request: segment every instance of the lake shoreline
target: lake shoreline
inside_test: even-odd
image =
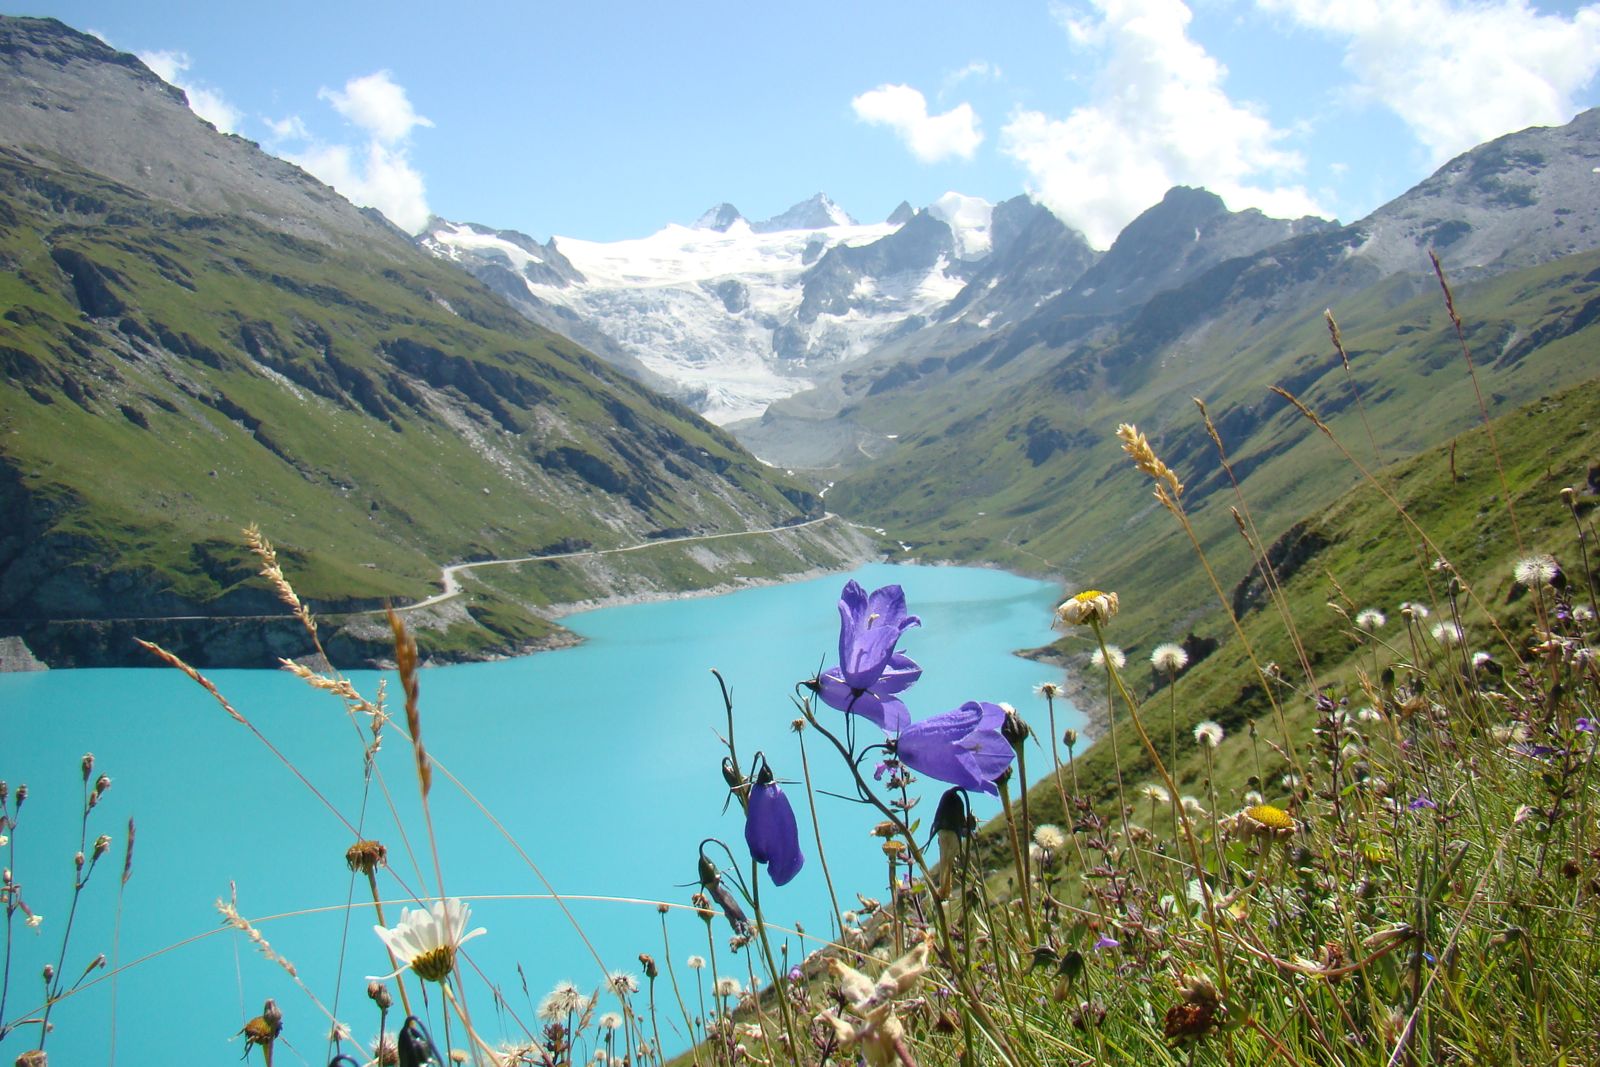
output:
[[[43,642],[31,643],[27,633],[0,638],[0,674],[44,670],[157,665],[149,654],[134,639],[154,641],[202,669],[277,669],[281,659],[303,662],[312,655],[303,626],[288,614],[276,618],[242,617],[130,620],[39,621],[34,633],[48,635]],[[644,589],[527,608],[552,623],[588,611],[726,595],[750,589],[808,581],[875,563],[897,566],[974,567],[1037,580],[1061,581],[1060,577],[1025,573],[985,562],[893,558],[890,553],[862,551],[834,566],[818,567],[770,577],[733,579],[690,590]],[[580,646],[585,639],[564,628],[532,640],[486,643],[467,650],[428,651],[426,634],[471,618],[459,603],[423,607],[413,632],[422,647],[422,667],[502,661]],[[335,612],[319,616],[330,659],[342,669],[394,669],[387,623],[382,618],[358,619]],[[1074,678],[1071,665],[1046,646],[1015,654],[1056,666]],[[65,649],[69,662],[58,662],[50,651]]]

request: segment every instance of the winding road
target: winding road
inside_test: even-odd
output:
[[[760,529],[657,539],[611,549],[586,549],[569,552],[479,561],[446,565],[441,568],[442,592],[411,604],[393,608],[398,613],[430,607],[457,596],[461,591],[457,576],[462,572],[480,568],[595,556],[613,555],[634,552],[658,546],[760,535],[766,535],[813,526],[837,518],[833,513],[825,512],[822,516],[803,522]],[[366,614],[380,614],[377,609]]]
[[[459,573],[479,568],[636,552],[663,545],[772,534],[814,526],[838,518],[834,513],[825,512],[822,516],[802,522],[759,529],[656,539],[614,548],[594,549],[444,565],[441,569],[442,592],[410,604],[393,606],[396,612],[403,613],[433,606],[458,596],[462,592],[458,578]],[[237,615],[202,615],[108,617],[47,620],[53,624],[86,624],[234,620],[265,620],[282,618],[283,614]],[[383,615],[385,608],[343,612],[333,611],[319,614],[325,617],[353,617],[367,615]]]

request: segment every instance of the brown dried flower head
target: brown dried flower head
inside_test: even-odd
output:
[[[1116,615],[1119,607],[1118,597],[1115,592],[1103,592],[1097,589],[1085,589],[1060,604],[1056,610],[1055,621],[1059,626],[1092,625],[1103,624]]]
[[[1189,975],[1180,985],[1179,991],[1182,999],[1168,1010],[1165,1016],[1163,1030],[1165,1037],[1175,1042],[1190,1041],[1204,1036],[1215,1030],[1226,1014],[1214,984],[1203,975]]]
[[[357,841],[346,850],[346,861],[349,869],[370,876],[379,868],[386,866],[387,856],[386,847],[378,841],[363,839]]]

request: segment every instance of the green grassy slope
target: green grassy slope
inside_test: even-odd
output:
[[[1305,514],[1291,538],[1308,548],[1277,569],[1282,595],[1277,601],[1259,584],[1243,603],[1240,640],[1215,595],[1190,598],[1188,581],[1139,582],[1125,573],[1096,586],[1119,591],[1124,611],[1107,627],[1107,640],[1128,647],[1127,677],[1142,702],[1140,713],[1165,760],[1173,732],[1177,739],[1174,775],[1183,791],[1206,798],[1206,763],[1191,731],[1202,720],[1218,721],[1228,733],[1216,756],[1215,787],[1224,811],[1236,810],[1245,791],[1255,789],[1279,805],[1290,795],[1281,778],[1292,769],[1274,745],[1305,748],[1316,713],[1305,666],[1319,688],[1361,705],[1361,678],[1375,684],[1385,667],[1411,659],[1414,639],[1427,646],[1431,627],[1457,614],[1465,631],[1464,652],[1487,648],[1510,670],[1501,632],[1524,633],[1533,620],[1531,601],[1512,581],[1512,564],[1530,553],[1553,552],[1578,574],[1573,517],[1561,500],[1562,487],[1576,486],[1580,512],[1592,515],[1598,498],[1586,482],[1599,459],[1600,392],[1593,377],[1507,414],[1493,424],[1513,507],[1508,511],[1488,433],[1479,428],[1390,468]],[[1169,689],[1147,663],[1152,644],[1182,639],[1181,618],[1223,640],[1216,652],[1193,663]],[[1117,756],[1105,739],[1078,753],[1075,769],[1080,792],[1104,804],[1115,801]],[[1127,793],[1154,779],[1153,769],[1124,715],[1119,718],[1118,748]],[[1105,676],[1083,661],[1081,697],[1088,711],[1105,709]],[[1033,791],[1035,823],[1062,819],[1054,786]],[[1358,611],[1371,607],[1384,612],[1388,624],[1372,636],[1362,636],[1352,622]],[[1174,547],[1165,576],[1202,571],[1193,551]],[[1230,599],[1248,568],[1210,558]],[[1430,609],[1429,618],[1408,623],[1398,605],[1411,600]],[[1330,462],[1343,463],[1333,442],[1319,434],[1305,447],[1322,449]],[[1287,681],[1269,684],[1256,669],[1276,663]],[[1081,630],[1067,638],[1079,650],[1089,648],[1089,631]],[[1451,603],[1451,574],[1466,581]],[[1164,510],[1153,522],[1179,529]],[[1027,714],[1036,725],[1046,721],[1041,708]],[[1391,495],[1413,522],[1402,518]]]
[[[765,469],[725,434],[614,371],[564,340],[527,324],[472,279],[423,255],[374,258],[295,238],[240,219],[188,215],[63,163],[49,170],[9,152],[0,157],[0,439],[0,501],[13,522],[0,539],[0,617],[27,620],[271,611],[239,546],[238,528],[255,521],[277,542],[302,593],[325,608],[354,607],[434,592],[440,562],[628,544],[664,534],[752,529],[796,520],[819,509],[815,496]]]
[[[1163,347],[1138,387],[1119,385],[1117,358],[1144,359],[1138,352],[1099,348],[1054,354],[1054,365],[998,403],[988,396],[931,410],[892,456],[835,486],[829,505],[896,532],[919,556],[991,560],[1026,571],[1065,575],[1074,582],[1160,593],[1165,604],[1198,604],[1211,597],[1203,575],[1170,565],[1188,544],[1167,521],[1118,452],[1113,433],[1119,422],[1135,422],[1190,484],[1187,500],[1201,541],[1226,573],[1241,573],[1249,557],[1231,519],[1229,486],[1191,398],[1205,399],[1268,541],[1358,479],[1357,473],[1320,443],[1310,425],[1267,388],[1280,382],[1321,413],[1363,461],[1404,456],[1463,432],[1477,420],[1477,399],[1438,289],[1398,278],[1367,289],[1335,308],[1352,366],[1348,379],[1317,306],[1252,323],[1220,317],[1199,333]],[[1457,294],[1486,402],[1496,414],[1593,373],[1600,254],[1588,253],[1460,288]],[[1195,621],[1186,609],[1160,622],[1177,637]],[[1134,607],[1146,629],[1159,619]]]

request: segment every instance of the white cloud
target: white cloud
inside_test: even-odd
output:
[[[1577,108],[1574,96],[1600,72],[1600,4],[1587,4],[1568,16],[1536,13],[1525,0],[1339,0],[1257,0],[1261,8],[1284,14],[1297,23],[1345,39],[1344,67],[1355,77],[1358,91],[1393,111],[1439,163],[1484,141],[1529,126],[1569,122]]]
[[[284,157],[325,181],[352,203],[376,208],[398,226],[410,233],[420,232],[430,217],[423,177],[410,163],[403,150],[397,150],[373,140],[360,150],[344,145],[316,144],[301,154]]]
[[[412,233],[420,232],[431,216],[424,179],[409,157],[410,132],[417,127],[433,127],[433,122],[415,113],[405,91],[386,70],[347,81],[342,90],[320,89],[318,95],[365,134],[365,143],[358,146],[320,142],[311,137],[299,115],[264,121],[276,139],[306,141],[308,145],[303,151],[279,153],[286,159],[318,177],[354,203],[375,208],[400,227]]]
[[[218,90],[191,81],[184,76],[192,64],[190,58],[185,52],[163,50],[139,53],[139,59],[163,80],[185,92],[191,109],[197,115],[225,133],[237,132],[243,113],[230,104]]]
[[[1286,135],[1253,107],[1233,101],[1223,89],[1227,69],[1187,35],[1192,12],[1179,0],[1095,0],[1092,10],[1062,10],[1057,13],[1075,47],[1092,50],[1101,63],[1093,77],[1090,101],[1061,119],[1028,109],[1015,112],[1003,130],[1003,150],[1026,168],[1033,194],[1098,247],[1107,247],[1125,224],[1177,184],[1201,185],[1221,196],[1235,210],[1253,206],[1282,218],[1325,213],[1301,184],[1286,184],[1305,169],[1301,155],[1280,146]]]
[[[999,80],[1003,77],[1003,71],[999,66],[983,60],[973,60],[963,67],[950,73],[943,79],[942,87],[945,92],[970,78],[982,81]]]
[[[983,138],[976,115],[969,103],[963,103],[938,115],[929,115],[926,98],[920,91],[905,85],[884,85],[853,98],[852,107],[859,120],[876,125],[887,125],[895,132],[920,162],[931,163],[955,156],[970,160]]]
[[[319,89],[318,97],[327,101],[344,117],[365,131],[375,140],[384,144],[393,145],[406,139],[414,127],[433,127],[433,122],[415,112],[403,87],[394,81],[390,71],[381,70],[372,74],[349,80],[342,90]]]
[[[295,113],[280,119],[262,118],[262,122],[268,129],[273,141],[307,141],[311,139],[311,135],[302,118]]]

